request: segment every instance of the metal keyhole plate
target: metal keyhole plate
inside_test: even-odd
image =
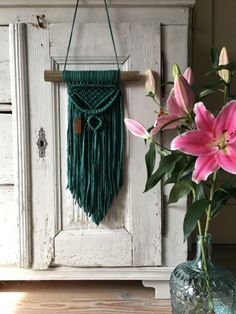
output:
[[[39,153],[39,157],[41,158],[45,157],[46,153],[46,148],[48,144],[46,140],[45,130],[41,127],[38,133],[38,140],[36,144],[37,144]]]

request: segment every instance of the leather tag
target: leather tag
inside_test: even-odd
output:
[[[81,134],[82,128],[82,122],[81,124],[82,120],[81,117],[78,117],[74,119],[74,132],[78,134]]]

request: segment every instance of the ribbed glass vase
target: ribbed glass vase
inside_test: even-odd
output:
[[[193,261],[188,261],[177,266],[171,275],[170,284],[170,289],[173,314],[236,314],[236,279],[229,271],[213,263],[211,259],[211,235],[205,236],[198,236],[197,241],[197,251],[196,256]]]

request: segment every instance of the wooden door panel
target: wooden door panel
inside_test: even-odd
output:
[[[130,135],[126,131],[124,167],[124,184],[117,198],[105,218],[98,227],[94,224],[74,202],[70,194],[66,189],[66,161],[67,93],[65,84],[50,84],[36,78],[32,85],[33,75],[33,64],[41,74],[51,63],[51,70],[62,70],[68,41],[71,24],[65,23],[51,24],[48,29],[36,31],[29,26],[27,30],[28,36],[30,103],[32,122],[31,126],[33,134],[37,135],[39,124],[46,129],[48,146],[44,160],[36,157],[35,137],[32,139],[33,153],[32,152],[33,164],[32,175],[33,187],[34,261],[34,268],[44,268],[48,265],[83,266],[156,266],[161,264],[161,218],[160,187],[142,195],[146,175],[144,156],[146,150],[143,141]],[[113,28],[121,70],[137,70],[144,73],[148,67],[160,73],[160,25],[148,23],[116,23]],[[114,53],[107,23],[83,23],[75,26],[75,30],[68,61],[68,69],[116,69]],[[147,127],[153,123],[153,104],[145,96],[144,81],[122,85],[125,102],[125,115],[144,122]],[[36,188],[38,182],[44,185],[41,191]],[[35,62],[35,56],[41,60]],[[33,102],[36,97],[37,107]],[[39,104],[44,107],[40,111]],[[48,46],[45,44],[48,37]]]

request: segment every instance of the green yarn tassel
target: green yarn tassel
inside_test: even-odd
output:
[[[104,217],[111,206],[114,198],[118,195],[123,179],[122,175],[123,171],[123,105],[119,86],[120,70],[116,71],[63,71],[63,81],[67,82],[68,92],[68,119],[67,142],[67,165],[68,187],[72,194],[74,199],[94,221],[98,225]],[[81,134],[75,132],[74,124],[77,118],[81,119]]]

